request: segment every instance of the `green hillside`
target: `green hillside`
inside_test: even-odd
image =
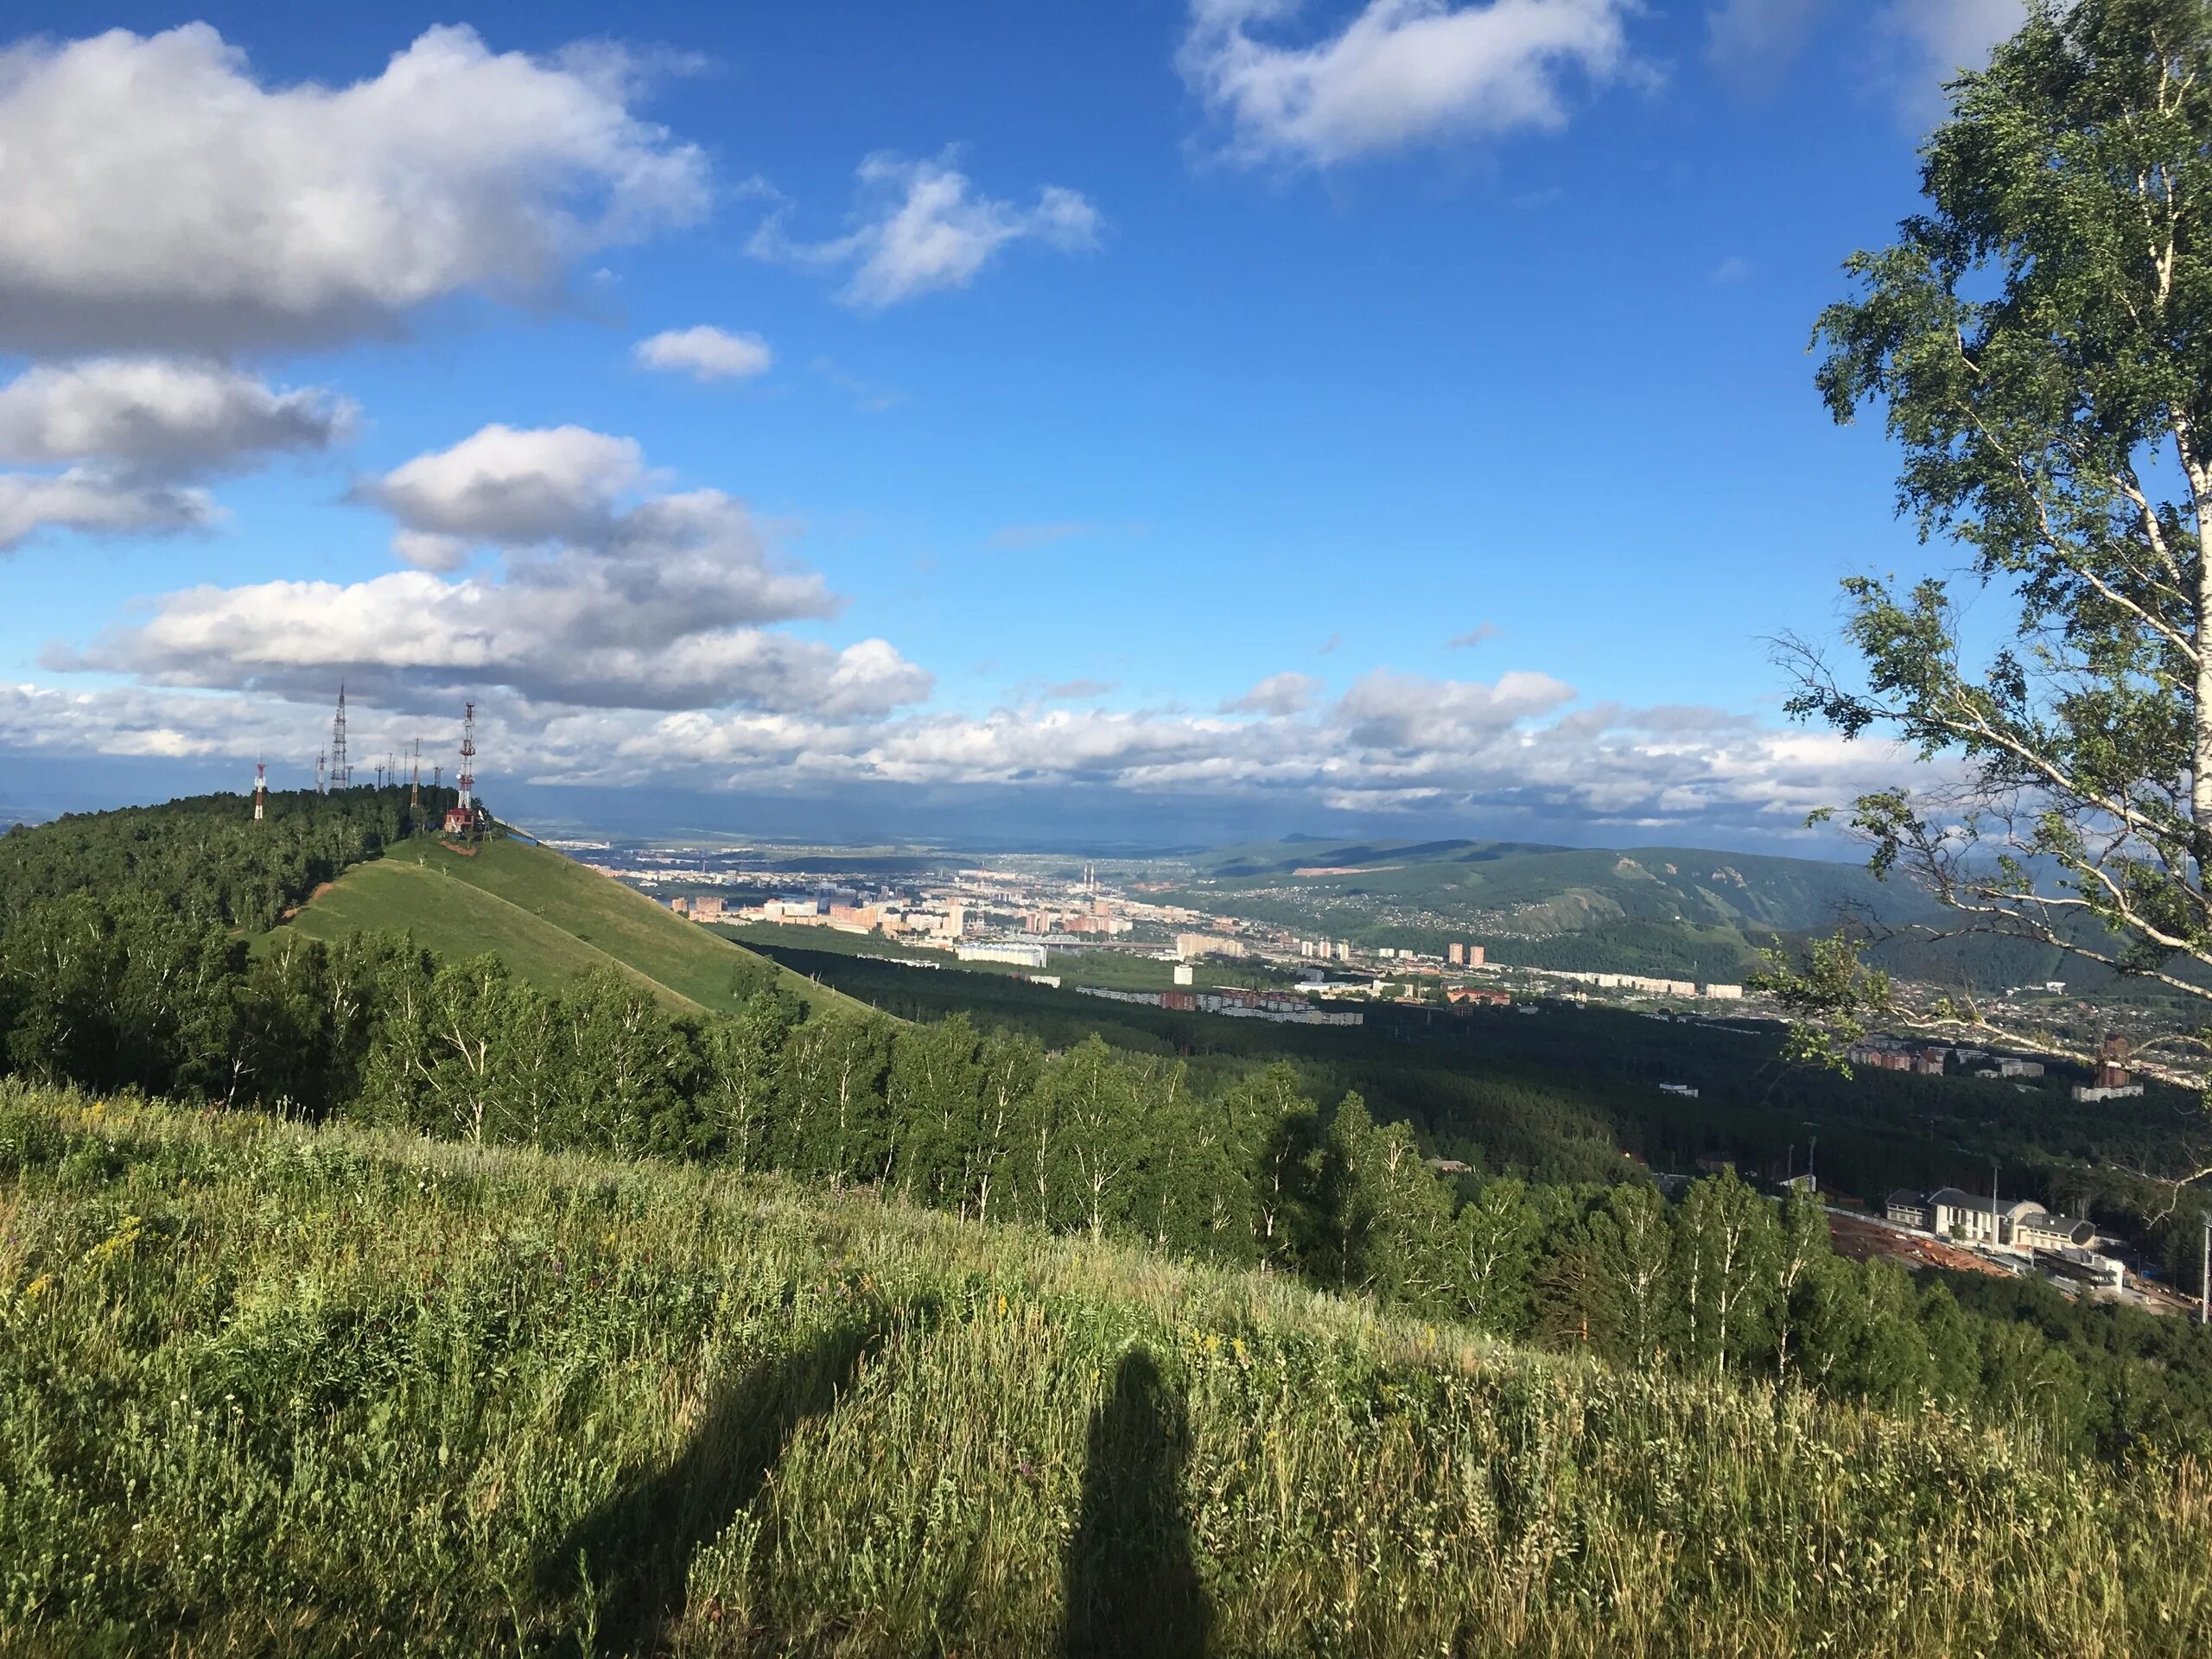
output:
[[[1569,849],[1518,842],[1298,840],[1225,848],[1198,861],[1197,882],[1165,898],[1364,944],[1434,950],[1453,938],[1484,942],[1493,961],[1533,967],[1641,972],[1702,980],[1740,978],[1754,967],[1757,950],[1777,933],[1827,933],[1848,918],[1903,924],[1929,918],[1932,907],[1907,885],[1881,882],[1857,865],[1687,848]],[[2005,949],[1986,939],[1965,944],[1885,946],[1901,972],[1997,986],[2049,976],[2053,952]]]
[[[1936,1408],[1893,1416],[1718,1376],[1681,1379],[1526,1353],[1262,1277],[752,1179],[111,1103],[0,1086],[0,1650],[109,1655],[885,1654],[2065,1655],[2082,1659],[2197,1652],[2212,1635],[2212,1518],[2197,1463],[2149,1457],[2113,1470],[2056,1455],[2031,1429],[1986,1430]]]
[[[818,1007],[856,1006],[848,1000],[666,911],[626,887],[546,849],[509,839],[492,839],[469,856],[437,842],[419,838],[398,843],[379,860],[357,866],[319,891],[285,925],[302,937],[332,942],[359,931],[405,932],[442,957],[457,960],[488,950],[524,978],[550,989],[569,983],[594,968],[611,968],[654,989],[671,1007],[728,1011],[760,988],[778,983]]]
[[[1364,841],[1274,843],[1226,849],[1201,865],[1216,885],[1231,890],[1280,889],[1319,895],[1357,893],[1387,901],[1429,905],[1456,916],[1530,934],[1572,931],[1612,921],[1677,921],[1694,925],[1786,931],[1831,927],[1844,906],[1867,908],[1892,917],[1917,913],[1921,906],[1910,891],[1877,881],[1859,866],[1687,848],[1566,849],[1521,843],[1450,841],[1414,843]],[[1300,876],[1300,869],[1326,869],[1332,874]]]

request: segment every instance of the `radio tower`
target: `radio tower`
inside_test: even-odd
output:
[[[466,703],[463,734],[460,747],[460,768],[457,775],[458,806],[466,813],[473,808],[474,766],[477,751],[474,741],[474,703]]]
[[[257,760],[253,808],[253,819],[257,823],[264,820],[264,800],[265,790],[265,761]]]
[[[326,778],[326,754],[319,750],[316,759],[315,766],[315,790],[318,795],[327,793]]]
[[[350,772],[346,754],[346,721],[345,689],[341,682],[334,721],[330,758],[330,785],[334,790],[345,790],[350,786]]]
[[[420,741],[418,736],[414,741],[410,798],[410,812],[419,812],[420,805],[419,786],[420,760]]]

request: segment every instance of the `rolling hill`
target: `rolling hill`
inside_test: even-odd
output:
[[[914,1211],[874,1192],[838,1194],[703,1170],[460,1145],[32,1090],[3,1084],[0,1103],[0,1649],[29,1653],[202,1655],[754,1654],[1478,1654],[1541,1656],[2050,1653],[2090,1659],[2198,1652],[2212,1630],[2212,1521],[2199,1463],[2150,1456],[2116,1470],[2056,1452],[2031,1424],[1986,1428],[1937,1408],[1891,1414],[1713,1374],[1680,1378],[1535,1353],[1263,1276]]]
[[[1163,897],[1201,908],[1232,912],[1336,939],[1432,950],[1452,938],[1484,942],[1493,961],[1536,967],[1655,973],[1702,979],[1737,979],[1752,968],[1756,949],[1774,936],[1827,933],[1847,919],[1871,919],[1895,926],[1936,920],[1942,913],[1904,882],[1883,883],[1859,865],[1689,848],[1577,849],[1529,843],[1449,840],[1417,842],[1302,839],[1226,847],[1196,861],[1197,882]],[[1910,977],[1994,989],[2056,977],[2102,984],[2106,980],[2049,947],[1988,938],[1936,942],[1906,936],[1877,946],[1873,959]]]
[[[1803,931],[1829,926],[1846,909],[1859,908],[1900,919],[1926,908],[1909,889],[1878,881],[1860,866],[1687,848],[1576,849],[1524,843],[1455,840],[1411,843],[1372,841],[1261,844],[1222,849],[1200,864],[1214,884],[1234,890],[1285,888],[1318,893],[1362,893],[1385,902],[1430,906],[1472,924],[1532,935],[1573,931],[1618,921],[1653,921],[1758,931]]]
[[[492,839],[470,856],[435,841],[417,837],[396,845],[381,858],[356,866],[321,888],[283,925],[303,937],[331,942],[357,931],[405,932],[440,956],[456,958],[487,950],[499,955],[519,976],[547,988],[561,986],[596,968],[609,968],[652,988],[668,1006],[685,1011],[728,1011],[759,989],[778,983],[818,1007],[861,1005],[667,912],[628,887],[547,849],[510,839]]]

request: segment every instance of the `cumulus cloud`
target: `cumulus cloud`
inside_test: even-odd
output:
[[[950,151],[935,160],[911,160],[887,152],[868,156],[858,168],[859,189],[852,230],[843,237],[812,244],[793,240],[787,232],[788,205],[779,204],[752,237],[748,250],[755,257],[817,270],[850,271],[839,297],[858,309],[881,309],[932,291],[966,287],[1001,250],[1014,242],[1034,241],[1065,253],[1096,248],[1104,223],[1097,210],[1080,194],[1059,186],[1045,186],[1029,208],[982,195],[953,163]]]
[[[931,678],[879,639],[839,650],[761,626],[789,608],[763,591],[781,580],[707,561],[666,569],[650,559],[622,559],[572,550],[556,558],[529,561],[500,578],[482,573],[449,578],[423,570],[398,571],[359,582],[276,582],[233,588],[202,587],[165,596],[148,621],[108,633],[84,652],[50,658],[49,666],[129,673],[152,685],[248,690],[318,700],[342,678],[370,698],[414,707],[499,686],[541,702],[613,708],[747,707],[843,715],[880,715],[927,696]]]
[[[322,450],[345,435],[353,414],[350,404],[321,391],[277,391],[244,373],[213,364],[148,358],[107,358],[61,365],[36,365],[0,389],[0,461],[60,468],[55,472],[0,474],[0,550],[10,549],[40,529],[54,528],[105,534],[165,534],[207,526],[219,515],[211,498],[189,481],[252,466],[279,452]]]
[[[636,362],[647,368],[687,372],[701,382],[750,378],[766,372],[773,364],[773,353],[758,334],[730,333],[713,326],[702,325],[685,329],[664,331],[639,342],[632,351]]]
[[[1317,677],[1296,672],[1281,672],[1262,679],[1243,696],[1224,702],[1220,712],[1255,714],[1274,717],[1287,717],[1306,711],[1324,685]]]
[[[346,435],[354,412],[349,403],[320,390],[279,391],[238,371],[207,363],[149,358],[111,358],[32,368],[0,390],[0,461],[35,465],[94,461],[119,476],[173,480],[238,469],[277,452],[323,450]]]
[[[1284,160],[1326,166],[1442,138],[1560,127],[1567,118],[1565,84],[1572,74],[1600,84],[1622,73],[1630,62],[1624,23],[1637,0],[1370,0],[1339,33],[1297,47],[1254,33],[1281,25],[1298,10],[1296,0],[1192,0],[1189,26],[1177,61],[1185,79],[1230,129],[1230,153],[1243,162]]]
[[[701,215],[708,203],[707,169],[700,152],[631,113],[637,67],[608,48],[556,60],[493,52],[467,27],[433,28],[391,60],[378,76],[344,86],[266,85],[212,26],[197,22],[146,37],[119,29],[79,41],[34,41],[0,52],[0,346],[29,350],[160,348],[221,352],[392,332],[409,309],[465,289],[514,300],[544,299],[576,255]]]
[[[885,642],[871,641],[809,661],[792,660],[787,696],[711,708],[600,707],[505,690],[486,709],[505,773],[542,781],[749,789],[888,785],[1058,790],[1078,785],[1110,788],[1144,800],[1244,799],[1368,812],[1414,813],[1495,833],[1518,824],[1627,826],[1712,840],[1796,835],[1807,810],[1893,781],[1908,759],[1884,744],[1848,744],[1831,734],[1775,729],[1712,709],[1560,706],[1564,688],[1541,676],[1506,677],[1492,685],[1371,674],[1307,718],[1242,721],[1179,714],[1030,706],[974,715],[887,707],[882,684],[918,672]],[[193,755],[311,754],[324,727],[331,674],[322,675],[311,702],[132,684],[73,693],[0,684],[0,749]],[[447,711],[348,672],[359,728],[403,742],[422,717]],[[1416,706],[1426,699],[1442,712],[1425,727]]]
[[[209,527],[220,520],[221,512],[205,491],[195,488],[129,483],[93,470],[72,468],[55,475],[0,473],[0,551],[10,551],[41,529],[56,528],[106,536],[137,534],[168,535]]]
[[[1501,632],[1495,624],[1484,620],[1473,628],[1459,634],[1446,641],[1445,648],[1448,650],[1461,650],[1476,648],[1497,637]]]
[[[382,507],[400,522],[404,537],[435,537],[446,553],[473,542],[523,545],[560,538],[594,540],[607,534],[614,520],[617,499],[646,477],[641,451],[635,442],[572,425],[524,430],[494,423],[448,449],[417,456],[385,476],[356,483],[355,498]],[[437,562],[410,552],[432,543],[410,540],[400,546],[410,562],[437,568]]]
[[[1573,688],[1548,676],[1528,671],[1509,671],[1493,683],[1446,680],[1377,669],[1353,683],[1338,707],[1338,717],[1354,741],[1365,747],[1402,751],[1452,749],[1510,728],[1529,716],[1558,711],[1575,698]]]
[[[524,431],[496,425],[358,486],[357,495],[391,512],[402,526],[395,550],[415,568],[354,582],[275,582],[232,588],[208,585],[164,596],[144,622],[111,632],[83,652],[54,657],[53,665],[130,674],[150,684],[257,690],[319,699],[341,677],[368,696],[414,702],[494,685],[544,702],[610,708],[747,707],[876,716],[927,696],[931,679],[880,639],[841,649],[777,632],[774,625],[832,615],[838,604],[817,574],[785,567],[743,503],[716,490],[638,495],[651,476],[634,442],[575,427]],[[498,551],[497,569],[448,575],[478,547]]]

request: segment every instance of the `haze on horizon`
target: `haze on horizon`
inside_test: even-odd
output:
[[[1895,774],[1894,754],[1785,723],[1766,639],[1830,626],[1840,575],[1950,564],[1892,516],[1894,459],[1876,432],[1829,423],[1803,346],[1849,251],[1883,242],[1915,197],[1915,148],[1949,75],[2018,25],[2022,0],[1707,0],[1664,11],[1623,0],[1165,0],[1084,15],[974,3],[955,15],[846,7],[740,18],[647,3],[613,37],[581,6],[285,12],[29,6],[0,58],[0,807],[44,812],[248,781],[257,757],[280,788],[308,782],[342,681],[359,757],[449,750],[464,697],[481,704],[486,791],[545,817],[833,836],[895,826],[946,839],[1182,842],[1330,832],[1835,851],[1802,817]]]

